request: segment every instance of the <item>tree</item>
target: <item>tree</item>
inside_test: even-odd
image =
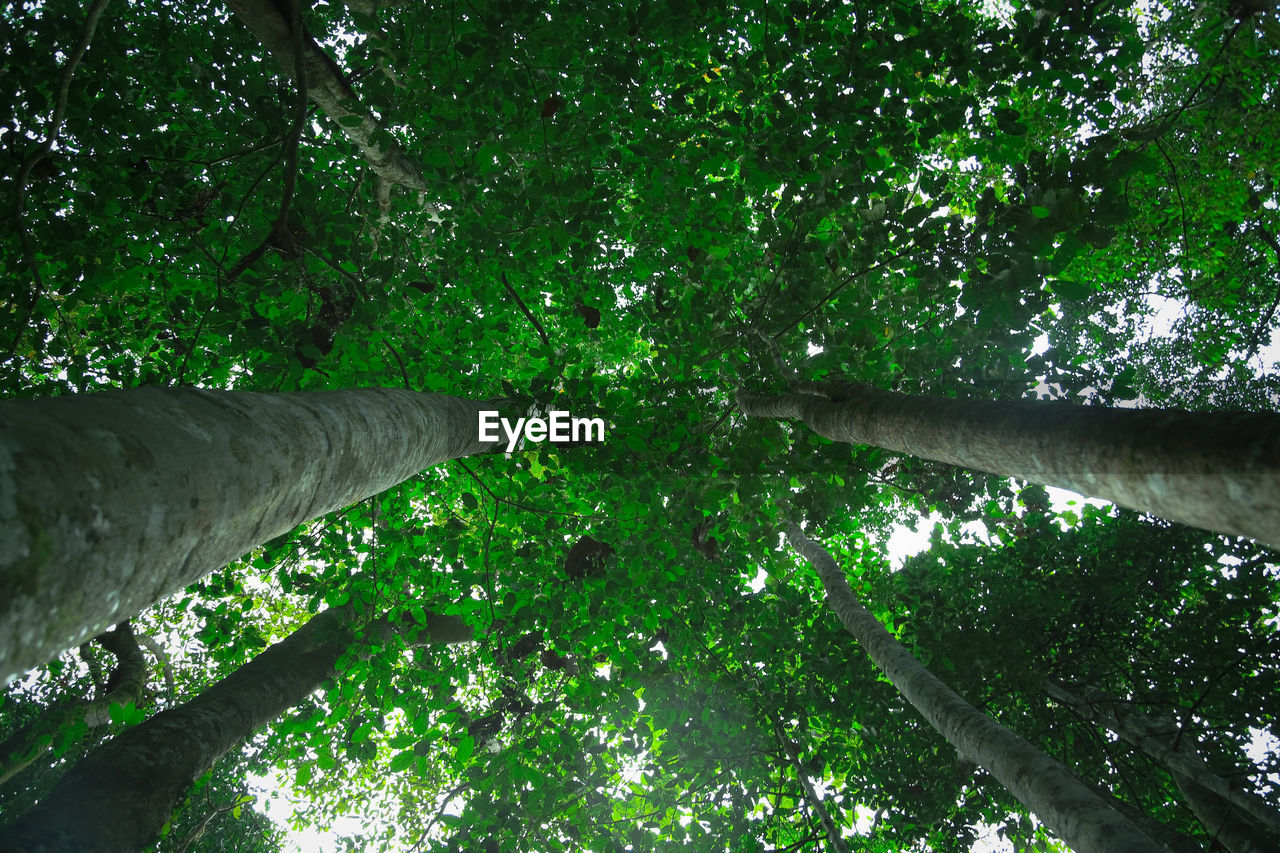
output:
[[[856,598],[831,554],[807,536],[792,522],[784,528],[789,543],[817,569],[833,612],[900,692],[962,755],[986,768],[1074,849],[1096,851],[1160,850],[1159,846],[1076,779],[1065,768],[963,700],[912,657]]]
[[[235,0],[231,8],[275,58],[282,71],[293,78],[301,91],[318,105],[325,113],[359,149],[382,181],[420,192],[428,189],[419,166],[394,144],[386,142],[386,135],[375,118],[362,110],[352,108],[357,98],[341,71],[303,28],[298,9],[260,0]],[[380,195],[385,194],[389,202],[390,187],[379,190]]]
[[[107,742],[82,759],[34,809],[18,819],[0,840],[0,849],[16,851],[135,851],[153,842],[192,783],[255,730],[303,700],[331,675],[355,638],[355,608],[347,606],[327,610],[192,701],[163,712]],[[426,613],[419,608],[420,626],[407,614],[408,626],[386,619],[365,628],[375,637],[384,632],[387,640],[404,632],[412,645],[421,631],[424,643],[455,643],[473,640],[473,631],[455,617]]]
[[[1277,637],[1255,631],[1256,612],[1270,608],[1275,595],[1266,548],[1124,513],[1116,518],[1087,506],[1068,533],[1057,532],[1052,517],[1037,511],[992,522],[993,545],[935,543],[890,578],[858,581],[881,614],[891,614],[898,637],[961,692],[1016,731],[1045,733],[1036,743],[1085,779],[1103,778],[1156,827],[1142,829],[1162,841],[1164,834],[1203,838],[1215,834],[1198,826],[1178,775],[1144,751],[1099,735],[1093,716],[1042,699],[1045,679],[1078,684],[1106,684],[1117,714],[1174,729],[1185,750],[1196,744],[1197,759],[1229,775],[1234,790],[1247,799],[1274,800],[1274,787],[1265,779],[1269,765],[1240,761],[1240,754],[1267,725],[1265,705],[1240,698],[1263,696],[1276,676],[1268,663],[1275,658]],[[1237,649],[1236,657],[1207,654],[1217,646]],[[1039,503],[1032,489],[1027,506]],[[1251,822],[1238,813],[1237,826]]]
[[[238,801],[250,772],[285,780],[302,826],[339,826],[355,849],[797,849],[846,833],[850,847],[961,852],[992,831],[1025,848],[1060,843],[985,771],[958,759],[831,620],[816,576],[776,550],[783,495],[854,575],[866,606],[948,684],[1071,770],[1147,833],[1210,842],[1164,770],[1043,698],[1044,676],[1177,713],[1211,767],[1228,767],[1276,716],[1273,555],[1247,542],[1078,506],[1055,514],[1044,492],[994,476],[865,444],[832,442],[795,423],[741,416],[732,390],[779,388],[774,346],[807,381],[849,380],[911,396],[1000,403],[1043,395],[1107,406],[1274,413],[1278,207],[1275,13],[1247,3],[896,4],[625,2],[252,4],[111,4],[48,0],[5,10],[0,81],[0,393],[9,398],[76,397],[141,386],[279,393],[388,386],[605,418],[607,440],[585,447],[534,444],[450,461],[244,549],[198,579],[144,585],[134,628],[166,644],[177,702],[190,701],[322,610],[352,602],[446,602],[487,640],[455,649],[428,673],[405,655],[375,653],[260,730],[173,819],[176,834]],[[84,662],[64,653],[9,683],[0,710],[0,737],[94,689]],[[51,751],[0,789],[0,812],[24,814],[89,745],[62,728]],[[934,528],[930,549],[897,568],[902,527]],[[567,556],[588,539],[613,554],[571,575]],[[1275,757],[1239,768],[1265,798]]]
[[[1182,742],[1182,732],[1174,720],[1127,712],[1121,717],[1104,706],[1118,704],[1095,689],[1086,690],[1084,696],[1078,695],[1060,684],[1047,679],[1044,685],[1045,692],[1055,700],[1069,706],[1078,715],[1107,728],[1126,742],[1142,750],[1175,774],[1180,788],[1189,797],[1193,809],[1211,835],[1216,837],[1227,824],[1227,819],[1233,811],[1245,816],[1242,827],[1234,832],[1244,835],[1251,834],[1246,828],[1251,821],[1259,827],[1251,833],[1261,837],[1260,829],[1280,839],[1280,817],[1275,808],[1260,797],[1242,789],[1234,789],[1222,778],[1209,769],[1190,744]],[[1205,808],[1207,804],[1217,801],[1216,806]]]
[[[797,418],[828,439],[874,445],[898,452],[1037,483],[1058,486],[1186,523],[1235,535],[1246,535],[1280,548],[1280,417],[1273,413],[1195,413],[1161,410],[1107,409],[1058,403],[969,401],[939,398],[920,398],[846,385],[839,400],[802,392],[767,398],[739,393],[737,402],[746,415]]]
[[[6,404],[1,413],[7,451],[6,490],[10,497],[3,523],[8,544],[0,569],[3,608],[0,612],[0,669],[5,679],[147,606],[305,521],[386,489],[431,465],[497,445],[479,441],[478,416],[483,404],[449,397],[382,388],[288,396],[174,389],[110,393]]]

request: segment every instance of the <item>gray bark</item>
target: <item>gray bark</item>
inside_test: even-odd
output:
[[[739,392],[737,402],[747,416],[800,419],[813,431],[832,440],[869,445],[994,474],[1060,487],[1201,528],[1254,538],[1273,547],[1280,547],[1280,414],[1235,412],[1197,413],[1173,410],[1114,409],[1043,401],[995,402],[909,396],[862,386],[844,385],[844,399],[835,401],[805,392],[761,397]]]
[[[797,525],[789,522],[784,528],[791,545],[814,566],[821,579],[831,608],[891,683],[961,755],[981,765],[1077,853],[1156,853],[1163,849],[1090,790],[1065,767],[969,704],[924,667],[857,601],[842,571],[826,549],[806,537]]]
[[[304,699],[334,673],[336,663],[355,637],[351,607],[328,609],[189,702],[163,712],[98,747],[68,771],[48,795],[0,835],[0,853],[137,853],[156,838],[191,784],[229,750],[237,746],[255,731]],[[454,643],[473,640],[472,632],[458,617],[429,614],[424,633],[429,642]]]
[[[284,394],[173,389],[134,389],[0,404],[0,680],[5,681],[137,613],[298,524],[376,494],[439,462],[499,446],[478,441],[478,413],[485,405],[453,397],[392,389],[365,389]]]
[[[1232,785],[1211,770],[1193,747],[1177,738],[1178,728],[1171,720],[1167,726],[1147,715],[1134,713],[1119,715],[1104,706],[1115,704],[1094,688],[1078,695],[1050,678],[1041,682],[1048,696],[1072,709],[1079,716],[1111,731],[1173,773],[1193,809],[1211,833],[1220,833],[1232,808],[1251,818],[1280,840],[1280,812],[1260,796]],[[1214,805],[1212,797],[1220,798],[1221,802]]]
[[[386,136],[374,117],[359,107],[357,97],[335,64],[308,34],[302,40],[307,94],[361,152],[376,174],[389,183],[421,192],[428,188],[419,168],[395,143],[382,141]],[[270,53],[284,73],[296,82],[297,58],[291,24],[284,11],[289,6],[264,0],[228,0],[228,6]],[[345,125],[342,120],[349,117],[359,118],[359,124]]]
[[[1175,781],[1187,804],[1211,838],[1231,853],[1270,853],[1280,847],[1280,843],[1274,835],[1269,835],[1254,824],[1235,806],[1211,791],[1191,780],[1175,775]]]

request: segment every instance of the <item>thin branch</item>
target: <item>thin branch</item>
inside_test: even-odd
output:
[[[886,265],[889,259],[885,259],[864,267],[849,274],[838,284],[827,292],[821,300],[808,310],[793,320],[772,336],[776,339],[815,313],[842,290],[859,277]]]
[[[300,140],[307,113],[308,90],[305,69],[304,32],[301,21],[301,0],[290,0],[291,25],[295,62],[294,75],[297,93],[293,125],[285,141],[281,199],[276,218],[270,231],[258,245],[233,266],[227,276],[226,284],[234,282],[246,269],[262,257],[273,244],[292,245],[293,241],[288,228],[288,220],[297,180],[297,158]]]
[[[764,342],[777,369],[789,386],[793,386],[797,379],[796,372],[788,367],[782,359],[776,336],[769,336],[758,328],[754,330],[759,338]]]
[[[1187,225],[1187,212],[1180,185],[1177,169],[1161,142],[1157,139],[1153,140],[1169,166],[1174,186],[1179,202],[1181,214],[1180,218],[1183,238],[1184,253],[1190,256],[1190,248]]]
[[[384,345],[393,356],[398,364],[402,377],[403,383],[406,389],[410,390],[414,390],[411,385],[402,357],[394,347],[389,342],[384,340]]]
[[[1213,67],[1222,56],[1241,28],[1243,21],[1239,21],[1229,32],[1218,50],[1208,64],[1208,69],[1197,84],[1179,106],[1173,109],[1158,119],[1154,120],[1157,129],[1143,133],[1141,138],[1148,138],[1153,140],[1167,132],[1178,118],[1195,104],[1195,99],[1211,75]],[[1225,80],[1225,75],[1224,80],[1219,83],[1219,89]],[[1148,126],[1154,122],[1146,122]]]
[[[505,273],[500,274],[501,280],[505,288],[534,327],[547,350],[550,352],[552,348],[550,341],[541,324],[528,308],[514,288],[510,285]]]
[[[245,271],[260,259],[272,245],[291,247],[294,241],[289,232],[288,220],[297,180],[297,160],[300,141],[308,110],[308,97],[304,67],[304,53],[302,49],[304,33],[301,22],[301,0],[291,0],[292,31],[295,45],[297,92],[294,120],[284,145],[281,200],[276,218],[269,232],[256,247],[244,255],[225,276],[219,275],[216,284],[213,306],[221,299],[224,285],[230,285]],[[182,384],[188,359],[199,343],[200,335],[209,313],[205,311],[201,316],[179,367],[177,383]]]
[[[1273,319],[1280,304],[1280,287],[1277,287],[1277,292],[1269,307],[1251,335],[1246,360],[1250,359],[1257,354],[1263,335]],[[1274,235],[1258,226],[1249,230],[1254,234],[1258,236],[1271,247],[1276,257],[1277,264],[1280,264],[1280,243]]]
[[[844,842],[828,811],[824,806],[801,762],[795,745],[786,734],[779,719],[770,714],[774,727],[775,734],[785,751],[787,758],[803,788],[806,800],[817,814],[827,836],[831,849],[835,853],[849,853],[849,848]]]
[[[198,841],[202,838],[212,820],[218,816],[232,811],[238,806],[242,806],[248,802],[252,802],[252,798],[248,798],[243,790],[239,790],[233,797],[229,803],[219,806],[214,806],[204,817],[201,821],[184,839],[176,849],[176,853],[185,853]]]

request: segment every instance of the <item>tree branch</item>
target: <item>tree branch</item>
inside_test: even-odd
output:
[[[270,0],[228,0],[229,7],[271,54],[282,70],[300,85],[305,85],[308,95],[340,128],[343,134],[360,149],[369,165],[383,181],[420,192],[427,191],[427,184],[419,168],[396,143],[378,140],[378,136],[383,133],[378,121],[368,112],[358,106],[356,95],[338,66],[305,31],[300,34],[302,46],[299,52],[290,23]],[[343,121],[354,119],[349,125]]]

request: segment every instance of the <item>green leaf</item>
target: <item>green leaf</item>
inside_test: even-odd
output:
[[[461,734],[458,739],[455,755],[456,762],[459,767],[464,766],[469,763],[474,752],[475,744],[474,738],[467,734]]]

